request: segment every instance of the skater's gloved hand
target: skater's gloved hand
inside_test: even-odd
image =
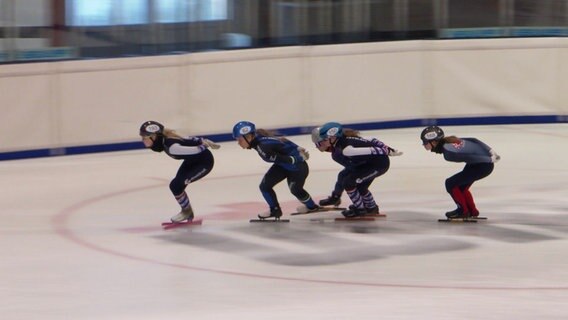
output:
[[[298,147],[297,149],[299,152],[300,156],[303,160],[304,161],[308,160],[309,158],[309,152],[305,149],[301,147]]]
[[[489,151],[491,155],[491,159],[492,163],[496,163],[497,162],[502,158],[492,149]]]
[[[208,139],[204,138],[202,138],[202,144],[209,148],[216,150],[220,148],[221,146],[218,144]]]
[[[403,152],[392,148],[390,147],[388,147],[388,156],[394,157],[395,156],[399,156],[403,155]]]

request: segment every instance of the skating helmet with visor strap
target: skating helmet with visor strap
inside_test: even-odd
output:
[[[147,137],[147,136],[158,135],[163,135],[164,130],[164,126],[158,122],[154,121],[146,121],[141,125],[140,130],[140,136]]]
[[[336,122],[329,122],[322,125],[319,129],[319,135],[320,141],[325,140],[331,137],[336,137],[338,138],[343,136],[343,129],[342,125]]]
[[[236,139],[247,134],[256,132],[256,128],[254,123],[247,121],[241,121],[234,125],[232,133],[233,134],[233,138]]]
[[[420,137],[421,137],[422,143],[424,145],[425,145],[433,141],[438,141],[444,138],[444,133],[442,129],[440,127],[436,126],[429,126],[422,130]]]

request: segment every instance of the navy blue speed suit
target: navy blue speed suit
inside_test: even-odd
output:
[[[291,141],[281,137],[273,137],[258,135],[250,142],[251,149],[255,149],[263,160],[273,164],[264,176],[259,187],[262,194],[271,209],[279,208],[280,206],[275,191],[273,190],[274,186],[285,179],[287,179],[288,186],[292,194],[300,201],[304,203],[310,200],[309,206],[315,206],[312,202],[311,197],[304,187],[305,182],[309,173],[309,169],[308,165],[301,156],[298,150],[299,146]]]
[[[337,183],[334,192],[340,187],[344,190],[351,190],[356,188],[362,195],[368,193],[368,189],[374,179],[386,173],[390,166],[390,160],[388,156],[388,147],[383,143],[375,138],[371,140],[360,137],[352,137],[344,136],[339,138],[333,147],[332,152],[332,159],[341,165],[345,168],[338,175]]]
[[[172,158],[178,160],[183,160],[174,178],[170,183],[169,187],[174,196],[180,195],[184,191],[187,185],[202,178],[211,172],[214,165],[214,158],[210,150],[202,143],[202,139],[197,137],[183,138],[171,138],[163,136],[158,136],[153,145],[152,150],[158,152],[164,151]]]

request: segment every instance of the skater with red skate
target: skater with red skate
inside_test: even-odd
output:
[[[500,160],[500,156],[490,147],[481,141],[475,138],[459,138],[455,136],[445,136],[444,132],[439,126],[430,126],[423,129],[420,136],[423,145],[426,150],[439,154],[443,154],[445,160],[452,162],[466,162],[462,171],[446,179],[445,186],[447,191],[457,205],[456,209],[445,214],[448,219],[462,219],[475,218],[479,216],[479,211],[476,206],[471,193],[470,188],[474,182],[484,178],[490,175],[494,168],[494,163]]]

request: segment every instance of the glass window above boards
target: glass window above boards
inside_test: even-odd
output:
[[[149,23],[149,9],[147,0],[124,0],[120,1],[104,0],[69,0],[66,5],[66,26],[106,26],[119,25],[142,24]]]
[[[154,22],[159,23],[177,23],[203,21],[211,21],[224,20],[228,18],[228,7],[227,0],[211,0],[207,1],[199,0],[158,0],[154,2]]]
[[[296,46],[424,39],[446,39],[516,37],[568,37],[568,0],[261,0],[0,0],[0,63],[11,63],[50,60],[110,58],[187,53],[192,52],[286,46]]]
[[[156,23],[177,23],[190,22],[223,20],[228,18],[228,7],[227,0],[110,0],[67,0],[66,5],[66,25],[71,26],[99,26],[130,25]]]

